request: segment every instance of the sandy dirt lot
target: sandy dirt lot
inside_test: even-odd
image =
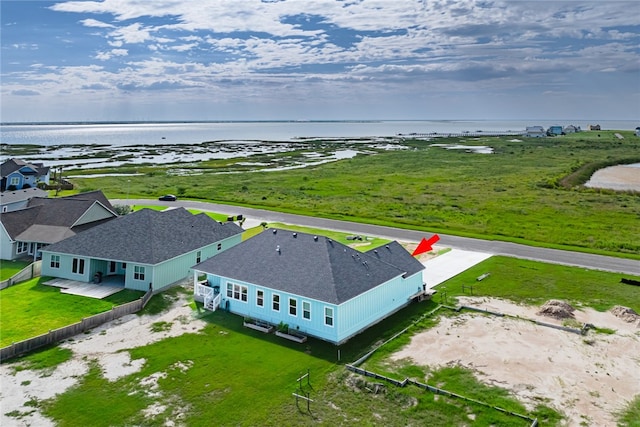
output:
[[[131,360],[128,352],[118,352],[124,349],[130,349],[189,332],[196,332],[205,326],[205,322],[194,317],[194,312],[188,305],[187,299],[183,294],[170,310],[159,315],[149,316],[129,315],[96,328],[89,333],[77,336],[72,340],[60,345],[73,350],[73,358],[49,371],[37,371],[25,370],[16,372],[11,364],[0,364],[0,425],[4,427],[32,426],[43,427],[54,425],[52,421],[42,416],[30,402],[38,401],[50,398],[65,391],[76,384],[89,371],[89,361],[98,361],[106,378],[112,381],[140,370],[145,360]],[[162,332],[151,332],[150,328],[154,322],[164,322],[171,323],[171,328]],[[8,416],[7,413],[19,413],[21,416]]]
[[[612,189],[615,190],[631,190],[640,191],[640,164],[636,164],[634,165],[627,165],[613,166],[596,171],[585,185],[586,187]]]
[[[616,426],[614,412],[620,410],[631,399],[640,393],[640,321],[627,322],[609,313],[601,313],[591,309],[574,311],[576,321],[616,330],[616,334],[604,334],[590,331],[584,336],[537,325],[531,321],[478,314],[464,314],[451,318],[442,317],[438,326],[413,337],[411,343],[392,357],[397,360],[408,358],[419,364],[433,367],[458,365],[473,369],[481,381],[510,390],[531,409],[540,403],[540,398],[549,399],[547,404],[565,414],[569,426],[589,425],[600,426]],[[505,301],[486,298],[461,298],[461,304],[555,324],[563,323],[550,317],[537,315],[538,308],[518,305]]]

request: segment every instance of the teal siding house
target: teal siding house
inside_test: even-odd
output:
[[[48,184],[50,179],[50,168],[43,165],[43,163],[28,163],[19,159],[8,159],[0,165],[0,191],[12,191],[36,187],[40,182]]]
[[[399,243],[395,242],[363,253],[325,237],[270,228],[217,256],[194,266],[194,298],[211,310],[224,309],[249,318],[264,325],[286,325],[293,335],[311,336],[336,344],[340,344],[402,308],[424,293],[422,277],[423,265],[409,254]],[[206,282],[199,281],[206,274]]]
[[[181,208],[161,212],[149,209],[144,209],[112,220],[42,249],[42,275],[85,282],[119,284],[128,289],[144,291],[151,289],[155,291],[162,290],[188,277],[194,264],[212,257],[241,242],[242,228],[231,222],[222,224],[203,214],[194,215]]]

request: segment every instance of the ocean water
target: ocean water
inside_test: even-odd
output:
[[[195,144],[211,141],[296,141],[315,138],[357,138],[390,137],[400,134],[423,133],[448,133],[475,132],[479,130],[484,132],[517,131],[523,130],[528,126],[538,125],[546,127],[556,124],[565,126],[572,124],[586,128],[591,122],[571,120],[470,121],[453,120],[449,121],[372,121],[246,122],[165,123],[123,123],[49,124],[8,124],[0,126],[0,144],[26,144],[42,146],[73,145],[107,145],[111,147],[170,144]],[[603,129],[632,130],[639,124],[628,121],[599,121]]]

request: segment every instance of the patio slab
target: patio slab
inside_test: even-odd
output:
[[[115,286],[104,284],[97,284],[77,281],[66,279],[62,279],[56,278],[43,283],[45,285],[61,288],[61,293],[76,295],[93,298],[101,299],[114,294],[124,289],[122,286]]]

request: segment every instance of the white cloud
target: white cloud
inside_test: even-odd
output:
[[[104,22],[93,19],[85,19],[80,21],[81,24],[87,27],[106,28],[114,28],[114,25],[109,24]]]

